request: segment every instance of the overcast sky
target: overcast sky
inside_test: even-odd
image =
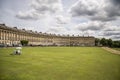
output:
[[[101,38],[103,37],[107,38],[111,38],[115,40],[120,40],[120,0],[0,0],[0,23],[4,23],[8,26],[13,27],[17,27],[20,29],[24,28],[28,30],[31,30],[41,32],[60,34],[78,35],[85,36],[93,36]]]

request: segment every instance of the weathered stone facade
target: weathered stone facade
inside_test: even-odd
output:
[[[95,38],[93,37],[87,36],[89,37],[79,36],[71,36],[67,35],[69,36],[59,35],[51,34],[34,32],[30,30],[29,31],[24,29],[20,30],[22,29],[17,29],[17,27],[12,28],[7,26],[4,24],[0,24],[0,44],[8,44],[6,45],[20,44],[20,41],[23,40],[27,40],[29,41],[29,45],[37,45],[48,46],[52,45],[50,46],[54,45],[59,46],[94,46],[95,44]]]

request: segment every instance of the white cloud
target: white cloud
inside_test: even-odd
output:
[[[89,21],[87,22],[81,23],[76,26],[76,29],[83,31],[90,30],[95,31],[99,30],[103,30],[106,26],[106,24],[102,22],[96,21]]]
[[[113,39],[118,37],[119,35],[120,37],[120,27],[118,26],[112,25],[111,22],[107,22],[95,21],[90,21],[82,23],[81,23],[75,26],[75,28],[76,30],[81,32],[82,31],[84,35],[91,35],[99,37],[103,36],[101,37],[112,38]]]
[[[32,2],[28,5],[30,5],[30,9],[29,10],[25,12],[21,11],[16,15],[17,18],[25,20],[39,20],[36,22],[40,22],[41,24],[41,25],[37,27],[44,27],[45,30],[47,30],[47,32],[55,32],[64,31],[65,33],[64,28],[58,28],[61,27],[66,24],[70,22],[71,18],[71,17],[67,12],[63,10],[63,6],[61,0],[32,0]]]
[[[55,17],[58,24],[66,24],[70,22],[71,21],[71,17],[69,16],[62,15],[58,15]]]
[[[94,21],[89,21],[87,22],[81,23],[75,26],[77,27],[74,27],[78,30],[83,31],[89,30],[96,31],[120,31],[120,27],[119,26],[115,26],[110,23],[112,22],[108,22]]]
[[[107,36],[118,35],[120,36],[120,32],[118,31],[108,31],[103,33],[105,34],[103,35]]]
[[[41,17],[39,16],[44,16],[38,13],[33,9],[27,12],[24,12],[24,13],[20,11],[19,12],[16,16],[17,18],[27,20],[37,20]]]
[[[94,15],[94,14],[99,12],[97,11],[101,9],[100,8],[99,3],[95,0],[80,0],[74,4],[73,5],[71,8],[70,13],[71,11],[72,16],[76,16],[85,15]]]
[[[120,31],[107,31],[102,33],[104,34],[101,36],[105,36],[107,39],[107,37],[112,39],[115,40],[120,40]]]
[[[47,31],[49,33],[60,34],[67,34],[68,32],[65,27],[49,27]],[[64,32],[65,33],[63,33],[63,32]]]
[[[42,15],[43,16],[50,15],[54,15],[62,12],[63,10],[63,9],[62,5],[61,0],[32,0],[32,1],[31,5],[30,3],[31,9],[25,12],[20,11],[17,15],[17,17],[21,19],[25,19],[30,20],[28,19],[33,20],[31,19],[35,20],[40,19]]]
[[[120,39],[119,35],[120,35],[118,32],[120,32],[120,26],[119,22],[115,22],[118,21],[119,21],[120,17],[120,1],[118,0],[80,0],[78,1],[74,4],[72,6],[69,10],[69,11],[71,14],[73,18],[78,19],[81,21],[81,18],[84,18],[89,20],[82,22],[78,22],[80,23],[76,24],[75,29],[80,32],[82,31],[84,35],[86,35],[90,34],[95,36],[100,37],[102,36],[103,37],[115,39],[116,38]]]
[[[115,1],[113,0],[80,0],[74,4],[70,9],[69,11],[72,15],[74,17],[79,17],[83,16],[89,18],[91,20],[96,20],[105,21],[109,21],[117,19],[120,15],[120,5],[116,5],[116,3],[112,3]],[[114,0],[116,1],[118,0]]]
[[[43,14],[47,12],[51,13],[55,13],[60,12],[63,10],[61,0],[33,0],[32,4],[31,2],[31,7],[38,11],[38,12],[43,13]]]

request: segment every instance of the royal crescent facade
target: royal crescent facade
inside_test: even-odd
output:
[[[95,44],[95,38],[91,36],[86,36],[88,37],[82,36],[71,36],[59,35],[51,34],[34,32],[32,30],[18,29],[16,28],[18,27],[12,27],[14,28],[9,27],[4,24],[0,24],[0,44],[11,45],[21,44],[20,43],[20,41],[23,40],[27,40],[30,42],[27,44],[31,45],[35,45],[48,46],[55,46],[53,45],[58,46],[94,46]]]

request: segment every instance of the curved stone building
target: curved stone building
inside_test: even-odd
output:
[[[24,29],[20,30],[22,29],[17,29],[17,27],[12,27],[14,28],[9,27],[4,24],[0,24],[0,44],[11,45],[15,45],[20,44],[20,41],[23,40],[27,40],[29,41],[29,45],[34,45],[49,46],[94,46],[95,44],[95,38],[90,36],[86,37],[82,36],[71,36],[59,35],[51,34],[34,32],[31,30],[26,30]]]

